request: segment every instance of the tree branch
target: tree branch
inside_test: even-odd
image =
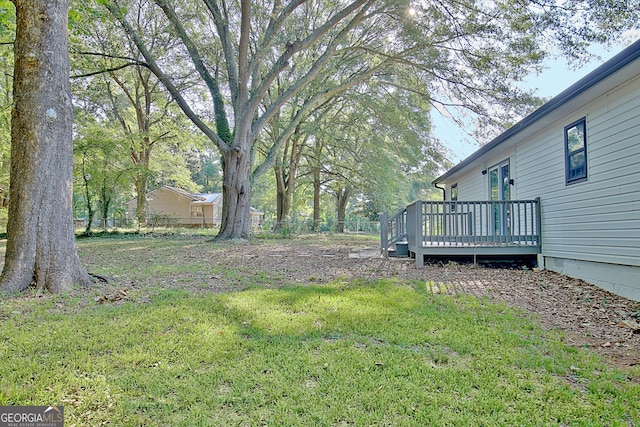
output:
[[[112,16],[120,23],[127,34],[135,44],[147,62],[149,68],[154,74],[164,85],[182,110],[187,116],[221,151],[225,152],[229,149],[227,145],[212,129],[208,127],[192,109],[168,76],[162,71],[152,54],[148,50],[145,44],[122,14],[120,9],[114,5],[113,1],[105,2],[105,6]]]
[[[137,62],[133,63],[129,63],[125,64],[115,67],[83,74],[70,76],[70,79],[76,79],[88,77],[101,74],[107,73],[111,73],[125,68],[131,66],[139,66],[148,67],[147,63],[141,62]]]
[[[214,104],[214,110],[218,134],[223,141],[228,144],[230,143],[230,134],[228,121],[225,112],[222,98],[217,78],[214,78],[206,67],[198,50],[186,31],[175,11],[166,0],[155,0],[156,4],[161,8],[178,33],[179,36],[185,46],[198,73],[204,81],[208,88]],[[224,137],[229,134],[229,137]]]
[[[270,50],[275,36],[282,27],[287,17],[288,17],[294,12],[296,8],[310,0],[293,0],[282,9],[279,15],[275,18],[279,1],[275,1],[273,7],[271,18],[264,35],[263,42],[260,47],[256,52],[256,55],[249,66],[250,68],[249,74],[252,75],[257,71],[265,56]],[[255,79],[256,83],[259,79]]]
[[[334,54],[338,45],[362,19],[366,11],[373,4],[375,0],[360,0],[353,3],[336,15],[318,30],[303,41],[298,41],[292,45],[290,51],[284,53],[261,83],[260,87],[253,97],[251,111],[257,109],[256,103],[261,101],[272,82],[286,66],[288,60],[293,54],[312,45],[318,38],[337,25],[359,7],[362,6],[358,12],[327,47],[324,52],[309,69],[306,74],[282,93],[253,126],[253,132],[257,134],[276,112],[280,108],[296,93],[309,84],[322,70],[324,66]]]
[[[223,14],[215,3],[211,0],[203,0],[213,18],[221,42],[227,70],[232,102],[235,107],[238,96],[238,70],[235,68],[236,60],[229,35],[228,22]]]
[[[249,76],[248,64],[249,42],[251,27],[251,9],[249,0],[241,0],[241,11],[240,34],[238,53],[238,97],[237,102],[240,104],[245,104],[249,96],[248,92]]]

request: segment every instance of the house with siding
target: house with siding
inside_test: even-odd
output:
[[[482,235],[493,251],[498,247],[519,247],[530,238],[529,253],[536,253],[539,267],[582,279],[625,297],[640,301],[640,39],[435,180],[432,184],[443,190],[444,202],[428,208],[421,207],[417,214],[396,222],[396,226],[409,242],[409,254],[420,258],[418,264],[431,253],[422,247],[473,246],[476,253],[480,253],[483,245],[474,243],[473,236]],[[417,247],[411,247],[413,223],[419,223],[421,236]],[[429,218],[439,218],[440,225],[430,231]],[[520,207],[520,201],[531,202],[532,210]],[[485,229],[478,228],[484,211]],[[445,235],[447,242],[439,244],[438,239]]]
[[[223,199],[221,193],[192,193],[180,188],[164,185],[148,193],[146,198],[147,202],[147,222],[152,221],[156,218],[160,218],[165,222],[169,222],[173,225],[179,225],[187,227],[216,227],[220,225],[222,218],[222,203]],[[251,212],[251,227],[260,227],[264,213],[252,207]],[[127,218],[130,220],[135,218],[137,202],[135,198],[126,203],[127,209]]]

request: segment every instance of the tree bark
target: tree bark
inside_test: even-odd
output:
[[[147,197],[147,189],[148,179],[146,170],[144,171],[140,171],[134,178],[134,183],[136,191],[136,209],[135,216],[137,219],[139,225],[146,224],[147,211],[146,213],[147,203],[146,199]]]
[[[313,194],[313,231],[320,231],[320,197],[321,187],[320,174],[320,170],[319,166],[313,168],[313,185],[314,189]]]
[[[89,179],[88,175],[84,172],[84,158],[83,160],[83,179],[84,185],[86,206],[87,212],[87,222],[84,233],[88,235],[91,231],[93,220],[95,213],[93,206],[91,195],[89,189]]]
[[[346,213],[346,209],[349,199],[351,196],[351,191],[349,187],[344,187],[339,189],[336,193],[337,203],[337,217],[336,232],[343,233],[345,228]]]
[[[236,128],[240,131],[234,135],[233,145],[227,150],[222,153],[223,157],[223,203],[221,228],[215,240],[225,240],[246,239],[250,238],[250,207],[252,192],[250,179],[252,166],[251,157],[251,148],[253,141],[250,135],[250,130],[248,126]]]
[[[283,159],[279,159],[274,167],[274,171],[276,180],[276,223],[273,230],[277,231],[283,229],[287,221],[288,223],[288,218],[290,211],[290,198],[288,198],[287,183],[287,178],[285,169],[281,163]]]
[[[10,201],[5,264],[0,281],[0,289],[12,292],[24,291],[34,281],[37,288],[45,288],[52,292],[64,291],[76,284],[85,285],[90,283],[90,277],[81,265],[75,244],[72,204],[73,174],[72,129],[73,119],[69,79],[68,32],[68,0],[33,1],[29,0],[15,0],[17,23],[15,46],[14,97],[11,134]]]
[[[313,231],[320,231],[320,199],[322,182],[321,181],[321,173],[322,163],[321,165],[322,153],[324,147],[323,143],[317,137],[313,150],[313,154],[310,159],[312,171],[313,179]]]
[[[107,188],[106,178],[105,178],[102,185],[101,192],[101,202],[100,209],[101,207],[102,225],[102,231],[106,233],[108,230],[108,215],[111,202],[111,194]]]

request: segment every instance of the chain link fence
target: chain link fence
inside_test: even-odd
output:
[[[380,234],[380,225],[379,221],[371,221],[363,219],[340,221],[330,219],[314,224],[313,220],[297,221],[284,221],[280,222],[272,221],[266,221],[263,223],[262,230],[298,234],[313,232],[335,233],[340,232],[362,234]]]
[[[364,219],[341,221],[330,219],[321,221],[314,226],[313,220],[307,220],[297,221],[291,220],[279,222],[275,221],[262,221],[252,224],[251,229],[253,233],[272,233],[279,234],[284,236],[302,234],[313,232],[322,233],[337,233],[341,232],[354,234],[379,235],[380,231],[380,221],[371,221]],[[188,233],[191,229],[194,233],[198,230],[209,230],[213,233],[219,229],[219,224],[204,223],[200,221],[194,221],[194,218],[181,218],[165,215],[155,215],[148,218],[146,222],[141,224],[136,220],[128,219],[123,217],[107,219],[106,229],[110,231],[117,230],[139,230],[145,232],[152,232],[161,230]],[[75,219],[75,225],[76,231],[81,232],[87,229],[87,219]],[[105,225],[101,219],[92,220],[92,231],[99,232],[105,229]]]

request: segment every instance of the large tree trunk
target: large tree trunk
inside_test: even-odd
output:
[[[215,239],[220,240],[248,239],[250,235],[250,211],[252,194],[251,185],[251,148],[252,142],[249,136],[250,131],[246,125],[246,129],[240,129],[234,136],[234,144],[230,149],[223,153],[223,203],[221,228]]]
[[[72,109],[69,79],[69,65],[67,32],[68,0],[35,1],[31,0],[15,0],[17,21],[15,46],[14,99],[11,136],[10,201],[5,264],[0,281],[0,289],[13,292],[25,290],[33,281],[38,288],[45,288],[53,292],[68,290],[73,284],[90,284],[90,277],[82,267],[76,250],[73,226],[72,197],[72,155]]]

